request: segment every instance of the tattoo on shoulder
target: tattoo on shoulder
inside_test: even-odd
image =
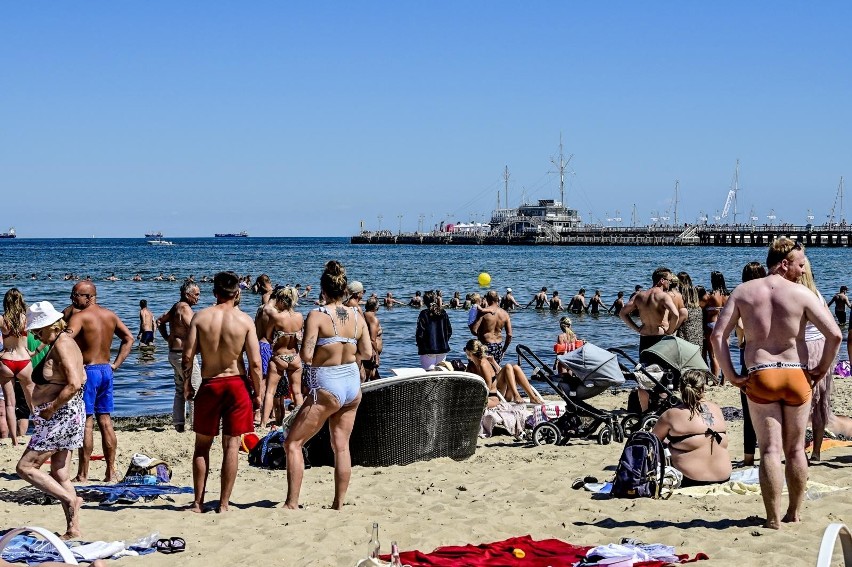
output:
[[[341,323],[345,323],[348,322],[349,314],[348,310],[345,307],[339,306],[336,309],[336,314]]]
[[[711,410],[707,404],[702,403],[700,406],[700,412],[705,424],[709,426],[713,426],[715,422]]]

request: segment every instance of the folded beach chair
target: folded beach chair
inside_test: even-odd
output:
[[[830,567],[834,564],[832,560],[837,539],[839,538],[841,543],[843,556],[843,565],[847,567],[852,567],[852,534],[845,524],[839,523],[832,523],[827,527],[822,540],[817,562],[817,567]]]
[[[74,565],[79,565],[73,554],[65,543],[58,537],[47,529],[35,526],[26,526],[21,528],[13,529],[4,535],[0,541],[0,557],[2,557],[3,550],[7,547],[16,536],[31,533],[37,534],[41,536],[51,544],[56,550],[64,563]]]

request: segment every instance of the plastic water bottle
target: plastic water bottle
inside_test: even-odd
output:
[[[381,545],[379,539],[379,524],[374,521],[372,531],[372,536],[368,546],[368,557],[372,559],[378,559],[380,554]]]
[[[403,567],[401,560],[399,551],[398,546],[396,541],[392,541],[391,546],[391,564],[390,562],[391,567]]]

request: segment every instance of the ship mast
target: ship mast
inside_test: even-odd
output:
[[[507,164],[504,169],[504,181],[505,201],[506,207],[509,208],[508,189],[510,175]]]
[[[560,206],[565,206],[564,197],[564,184],[565,170],[568,164],[573,157],[572,153],[567,160],[564,158],[562,136],[560,132],[559,157],[558,161],[551,159],[552,163],[557,166],[560,178]]]
[[[739,159],[736,160],[735,177],[734,183],[733,204],[733,222],[736,226],[737,214],[737,205],[738,183]]]
[[[674,225],[677,226],[678,224],[678,215],[679,193],[679,180],[676,180],[675,192],[674,205]]]

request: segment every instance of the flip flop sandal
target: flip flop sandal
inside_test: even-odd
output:
[[[170,539],[171,545],[171,553],[177,553],[185,551],[186,543],[184,539],[179,537],[174,537]]]
[[[163,553],[168,554],[172,553],[171,543],[171,539],[160,539],[155,542],[155,547],[157,551]]]

